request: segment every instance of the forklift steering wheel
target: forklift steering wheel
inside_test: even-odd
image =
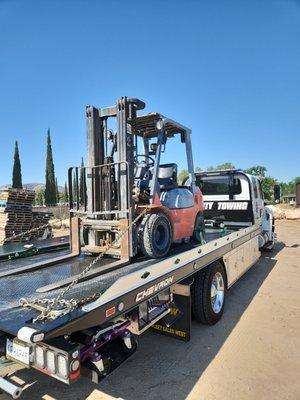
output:
[[[137,154],[134,158],[135,162],[138,162],[138,158],[141,157],[145,158],[146,159],[151,161],[151,163],[147,163],[149,164],[147,165],[151,167],[154,166],[155,161],[152,157],[145,155],[141,154]]]

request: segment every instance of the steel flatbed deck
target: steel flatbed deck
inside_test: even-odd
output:
[[[63,248],[69,246],[69,236],[62,236],[60,237],[56,237],[52,238],[35,240],[28,242],[13,242],[1,245],[0,246],[0,261],[7,260],[11,256],[13,256],[18,253],[19,254],[26,251],[26,245],[31,245],[38,250],[38,253],[43,253]]]
[[[28,301],[39,298],[53,298],[57,296],[61,288],[45,292],[36,292],[40,288],[79,274],[91,261],[91,256],[81,255],[67,261],[38,270],[4,277],[0,281],[1,288],[0,297],[0,331],[16,336],[21,327],[27,326],[43,332],[46,339],[68,334],[97,325],[102,325],[122,314],[133,309],[139,304],[154,295],[153,294],[184,280],[202,268],[216,260],[221,258],[233,249],[243,244],[260,233],[262,229],[257,224],[249,227],[234,231],[228,231],[226,235],[219,230],[211,230],[207,232],[205,237],[206,243],[202,245],[188,244],[175,246],[170,256],[162,260],[141,259],[129,264],[99,275],[78,284],[65,297],[79,299],[94,294],[95,292],[102,293],[96,301],[85,306],[55,320],[46,322],[32,323],[32,319],[39,315],[36,310],[18,307],[19,298],[25,297]],[[31,258],[1,263],[0,272],[10,267],[21,268],[36,260],[36,256]],[[115,261],[112,259],[101,259],[101,265],[107,266]],[[114,315],[108,315],[107,310],[115,309]],[[46,253],[39,257],[47,257]]]

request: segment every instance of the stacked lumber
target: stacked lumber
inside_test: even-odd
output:
[[[50,219],[53,217],[53,214],[48,212],[34,211],[32,213],[32,223],[31,228],[36,228],[41,227],[48,224]],[[41,228],[34,232],[34,233],[32,237],[35,238],[39,238],[43,236],[45,229],[46,228]],[[48,229],[50,233],[53,229],[49,226]]]
[[[43,212],[36,213],[32,211],[32,206],[35,196],[35,192],[32,190],[8,188],[0,191],[0,244],[3,243],[8,242],[10,237],[20,234],[37,227],[48,223],[51,216],[51,213],[41,213]],[[44,234],[44,229],[40,229],[21,238],[20,237],[10,240],[13,241],[22,241],[40,237]]]

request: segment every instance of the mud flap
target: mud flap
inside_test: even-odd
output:
[[[171,290],[173,294],[173,302],[170,313],[163,318],[157,323],[153,325],[151,329],[156,332],[185,341],[190,341],[191,321],[191,306],[190,285],[176,284],[172,286]]]

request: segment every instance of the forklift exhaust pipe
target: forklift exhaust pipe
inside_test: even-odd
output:
[[[20,397],[22,393],[22,388],[19,387],[11,383],[5,379],[1,377],[0,378],[0,390],[2,390],[6,392],[8,394],[14,399],[16,399]]]

